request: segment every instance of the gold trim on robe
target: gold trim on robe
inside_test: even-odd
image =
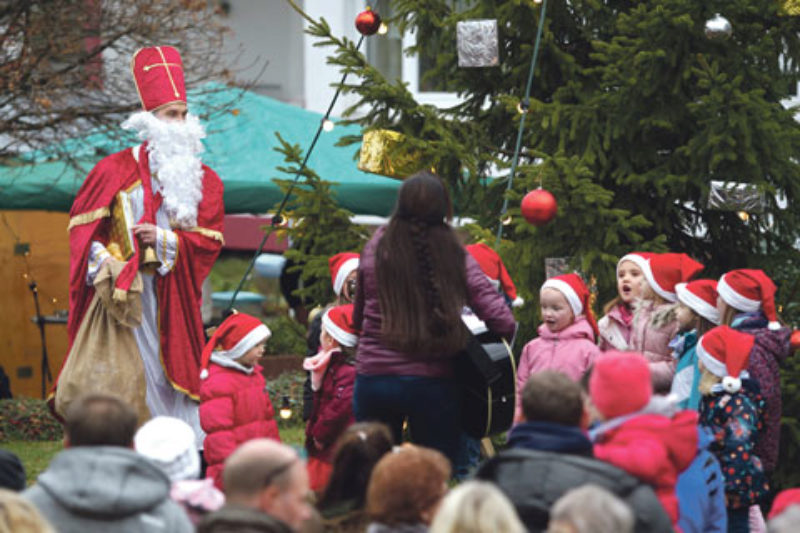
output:
[[[220,243],[224,244],[224,238],[222,233],[218,231],[206,228],[200,227],[193,227],[187,231],[189,231],[198,233],[208,238],[219,241]]]
[[[108,206],[104,206],[91,211],[76,215],[70,218],[67,229],[68,231],[77,226],[90,223],[102,218],[110,216],[110,210]]]

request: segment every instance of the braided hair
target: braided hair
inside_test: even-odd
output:
[[[461,311],[467,300],[467,292],[464,251],[455,234],[446,222],[451,216],[450,198],[444,185],[438,177],[428,172],[420,172],[406,180],[400,190],[395,211],[377,248],[376,271],[382,318],[382,341],[389,347],[408,353],[433,353],[447,356],[463,348],[466,342],[466,332],[461,323]]]

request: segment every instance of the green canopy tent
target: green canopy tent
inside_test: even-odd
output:
[[[279,144],[275,135],[276,130],[286,140],[307,150],[322,119],[321,114],[296,107],[245,90],[231,109],[214,115],[213,120],[205,125],[208,134],[203,160],[219,174],[225,185],[224,201],[226,213],[261,213],[269,210],[284,197],[273,178],[291,178],[275,169],[284,164],[282,155],[273,149]],[[25,209],[68,211],[75,195],[87,173],[102,156],[125,147],[119,141],[100,134],[92,134],[75,144],[74,157],[81,168],[77,169],[61,161],[48,160],[46,151],[31,154],[26,161],[13,165],[0,165],[0,209]],[[337,183],[332,187],[338,203],[356,214],[388,216],[395,202],[399,181],[358,170],[353,156],[359,146],[337,147],[336,143],[343,135],[360,135],[360,127],[338,125],[332,131],[322,133],[308,164],[322,179]],[[196,112],[232,101],[240,90],[216,85],[203,88],[202,95],[189,95],[190,108]]]

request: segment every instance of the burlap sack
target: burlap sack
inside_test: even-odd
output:
[[[59,378],[55,399],[55,409],[63,417],[70,403],[77,397],[83,394],[96,392],[113,394],[124,400],[136,410],[140,425],[151,417],[146,402],[146,384],[143,364],[132,330],[141,323],[142,307],[141,303],[142,281],[139,273],[133,283],[124,302],[113,300],[114,281],[125,264],[112,258],[105,261],[94,281],[95,293],[80,327]]]

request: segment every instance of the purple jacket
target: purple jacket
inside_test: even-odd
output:
[[[770,472],[774,470],[778,462],[780,430],[780,423],[782,408],[779,365],[785,361],[791,353],[790,342],[791,329],[784,327],[778,330],[771,330],[767,328],[768,321],[762,313],[742,314],[736,316],[732,324],[732,328],[755,336],[755,343],[750,355],[748,370],[751,376],[758,384],[766,404],[763,432],[759,437],[755,449],[755,454],[761,458],[765,471]]]
[[[383,226],[378,229],[362,251],[359,268],[359,283],[354,305],[354,325],[361,329],[356,358],[356,370],[358,375],[395,375],[433,377],[451,377],[453,372],[451,357],[457,354],[410,354],[394,350],[382,344],[380,331],[382,321],[376,275],[376,249],[384,230]],[[514,317],[500,294],[492,285],[472,256],[464,252],[468,294],[468,305],[479,318],[483,320],[491,331],[510,339],[515,329]]]
[[[520,416],[522,389],[530,376],[535,373],[547,370],[558,371],[566,375],[574,381],[579,381],[588,368],[593,364],[594,360],[601,352],[598,346],[594,342],[594,333],[589,323],[583,316],[578,316],[574,323],[560,331],[554,333],[544,324],[540,325],[538,329],[539,337],[527,343],[523,349],[517,373],[517,416]]]
[[[656,305],[651,301],[640,301],[635,307],[630,340],[630,350],[642,353],[648,361],[655,392],[669,392],[675,372],[677,361],[672,355],[672,350],[669,346],[669,342],[678,334],[679,326],[674,314],[675,304],[666,304]]]

